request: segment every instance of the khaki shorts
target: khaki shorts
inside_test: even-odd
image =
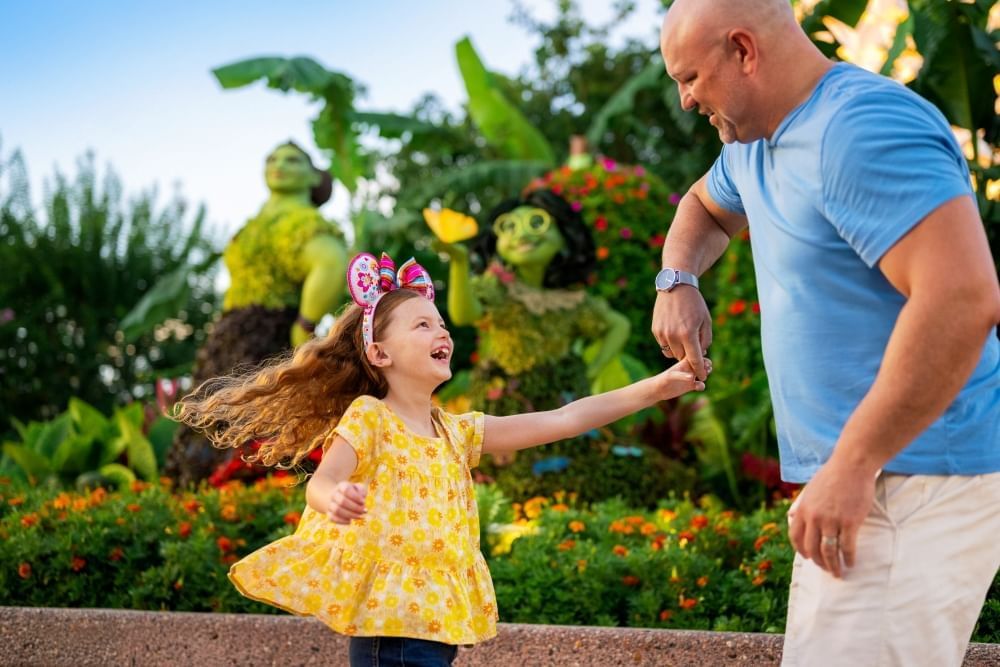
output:
[[[1000,567],[1000,473],[975,476],[941,476],[881,474],[877,480],[873,509],[858,532],[855,567],[838,580],[799,554],[794,560],[782,665],[806,667],[847,666],[960,666],[990,584]]]

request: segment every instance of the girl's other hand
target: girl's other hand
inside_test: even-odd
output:
[[[685,358],[657,376],[658,384],[658,391],[661,400],[673,398],[692,391],[703,391],[706,383],[698,379],[689,361]],[[712,363],[710,359],[704,357],[704,366],[707,377],[712,371]]]
[[[348,524],[353,520],[361,517],[366,513],[365,504],[367,489],[364,485],[344,481],[340,481],[334,488],[326,512],[328,517],[334,522],[340,524]]]

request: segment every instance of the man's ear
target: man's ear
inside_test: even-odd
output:
[[[749,32],[741,29],[733,29],[728,35],[729,46],[736,55],[741,69],[744,73],[749,74],[754,72],[757,67],[759,55],[755,36]]]
[[[391,359],[381,344],[373,342],[366,349],[365,353],[368,360],[372,366],[380,368],[388,367],[392,363]]]

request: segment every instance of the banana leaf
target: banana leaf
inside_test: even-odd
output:
[[[504,157],[516,160],[531,160],[543,162],[552,167],[555,163],[555,156],[551,146],[539,130],[532,126],[516,106],[506,99],[481,61],[469,38],[465,37],[456,44],[456,56],[469,98],[469,114],[487,142],[502,153]]]
[[[660,87],[665,76],[665,70],[662,58],[657,56],[644,68],[625,82],[612,96],[596,114],[586,134],[588,145],[595,148],[600,145],[610,120],[618,115],[632,112],[635,107],[635,98],[638,93],[646,89]]]

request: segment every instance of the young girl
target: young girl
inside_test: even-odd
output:
[[[454,416],[432,405],[432,391],[451,377],[452,340],[433,302],[433,286],[427,273],[411,259],[396,271],[391,258],[360,254],[349,263],[348,282],[356,305],[348,306],[326,337],[300,346],[292,359],[267,366],[252,375],[211,380],[182,402],[180,420],[207,432],[214,444],[223,447],[263,439],[263,446],[251,457],[266,465],[295,466],[315,447],[322,447],[325,455],[306,487],[307,505],[296,532],[255,552],[233,565],[229,576],[242,594],[297,614],[315,616],[336,631],[350,636],[350,665],[450,665],[460,644],[471,644],[495,637],[498,615],[492,582],[480,549],[477,505],[470,473],[483,452],[510,452],[577,435],[663,400],[703,387],[685,362],[622,389],[582,399],[551,411],[492,418],[477,411]]]

